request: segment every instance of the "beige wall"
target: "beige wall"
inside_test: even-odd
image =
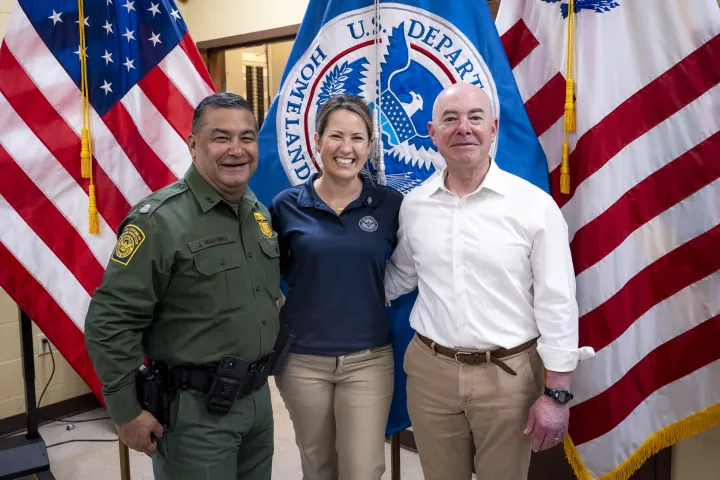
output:
[[[19,318],[17,307],[4,290],[0,289],[0,419],[8,417],[25,412],[24,385],[21,362]],[[59,353],[55,353],[56,371],[52,381],[43,400],[43,406],[86,393],[90,390]],[[36,379],[35,383],[38,399],[50,375],[52,367],[50,355],[37,356],[37,335],[39,331],[34,325],[33,334],[35,357]],[[17,0],[0,0],[0,39],[4,36],[9,21],[10,13]]]
[[[672,480],[718,480],[720,476],[720,426],[680,442],[673,446],[672,465]]]
[[[264,0],[260,2],[253,0],[188,0],[187,3],[177,2],[193,38],[196,42],[271,29],[300,23],[306,9],[309,0]]]
[[[10,14],[15,4],[17,3],[16,0],[0,0],[0,39],[4,36],[9,20]]]

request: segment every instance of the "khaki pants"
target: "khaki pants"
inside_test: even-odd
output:
[[[393,393],[394,369],[392,346],[387,346],[345,356],[331,357],[291,354],[281,374],[276,379],[276,383],[292,420],[301,457],[304,480],[379,480],[385,470],[384,435]]]
[[[502,359],[518,376],[512,376],[493,364],[473,366],[462,364],[451,358],[435,353],[415,336],[407,349],[404,365],[408,377],[407,386],[408,407],[425,480],[470,480],[473,462],[479,480],[526,480],[528,472],[531,449],[530,437],[523,434],[530,408],[539,397],[544,383],[544,372],[541,360],[534,346],[514,356]],[[472,456],[473,442],[477,453]]]

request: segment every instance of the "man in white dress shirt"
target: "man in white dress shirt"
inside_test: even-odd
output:
[[[387,267],[385,285],[388,301],[418,288],[419,294],[409,320],[416,333],[405,355],[408,409],[426,480],[470,480],[473,462],[480,480],[526,480],[531,452],[546,449],[561,443],[568,430],[571,375],[579,360],[592,355],[592,349],[578,349],[578,325],[574,272],[569,250],[567,227],[560,210],[548,194],[524,180],[500,169],[488,155],[499,125],[486,94],[476,86],[461,82],[444,90],[435,101],[429,133],[448,167],[409,194],[401,206],[398,244]]]

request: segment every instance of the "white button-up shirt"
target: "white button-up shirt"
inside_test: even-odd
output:
[[[575,279],[569,247],[567,226],[558,207],[548,194],[526,181],[502,170],[493,161],[486,176],[477,191],[460,198],[445,187],[445,171],[408,194],[401,207],[397,247],[387,265],[385,287],[387,299],[392,300],[417,288],[419,293],[410,317],[411,326],[419,333],[444,346],[485,350],[499,347],[512,348],[538,337],[538,351],[547,370],[562,372],[573,371],[579,360],[593,355],[592,348],[578,349],[578,312],[575,296]]]

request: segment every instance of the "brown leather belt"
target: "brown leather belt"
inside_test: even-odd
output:
[[[536,343],[536,338],[511,349],[500,348],[490,351],[470,351],[463,349],[457,349],[441,346],[430,339],[418,333],[417,334],[418,338],[426,345],[435,352],[453,359],[460,363],[471,365],[479,365],[489,363],[495,364],[510,375],[517,376],[516,372],[500,359],[509,357],[518,354],[531,347]]]

